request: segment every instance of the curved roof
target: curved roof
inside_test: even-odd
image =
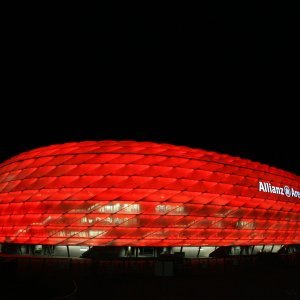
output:
[[[120,141],[105,141],[95,142],[90,141],[49,146],[22,153],[0,164],[0,229],[0,242],[56,244],[117,245],[234,245],[299,243],[300,210],[299,177],[291,173],[248,160],[198,149],[150,142]]]

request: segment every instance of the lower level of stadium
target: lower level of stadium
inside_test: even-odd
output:
[[[0,244],[0,253],[27,255],[52,256],[61,257],[72,257],[95,258],[127,258],[134,257],[138,258],[155,257],[161,257],[165,256],[170,257],[194,258],[217,257],[240,255],[255,255],[259,253],[281,253],[286,254],[300,252],[300,245],[267,245],[245,246],[237,246],[215,247],[208,246],[202,247],[129,247],[131,246],[123,247],[84,246],[66,245],[29,245],[7,244]]]

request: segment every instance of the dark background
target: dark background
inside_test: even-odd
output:
[[[300,174],[299,163],[299,111],[296,105],[299,97],[297,75],[299,68],[299,55],[296,8],[288,4],[265,3],[219,4],[195,5],[173,2],[169,4],[155,4],[150,3],[112,5],[96,4],[26,5],[9,7],[3,12],[2,65],[2,81],[0,157],[1,161],[22,151],[49,144],[85,140],[122,139],[156,141],[201,148],[239,156],[262,162]]]

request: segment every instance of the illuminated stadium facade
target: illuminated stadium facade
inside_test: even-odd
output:
[[[179,247],[208,247],[225,246],[240,247],[249,246],[264,247],[268,245],[300,245],[300,183],[297,175],[249,160],[187,147],[147,142],[121,141],[102,141],[98,142],[82,142],[48,146],[20,154],[0,164],[0,244],[75,246],[171,247],[175,250]]]

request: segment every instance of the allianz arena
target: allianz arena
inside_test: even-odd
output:
[[[122,141],[87,142],[69,143],[40,148],[20,154],[0,164],[0,244],[76,246],[171,247],[210,247],[229,246],[233,247],[277,245],[300,245],[300,181],[297,175],[256,162],[227,155],[181,146],[148,142]]]

